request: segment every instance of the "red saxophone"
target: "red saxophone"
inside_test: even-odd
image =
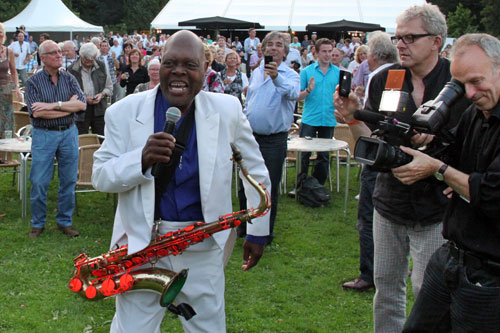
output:
[[[236,227],[243,222],[250,222],[254,218],[265,215],[269,211],[270,205],[269,195],[264,185],[258,183],[249,175],[239,151],[232,143],[233,159],[239,166],[243,175],[255,189],[259,192],[261,200],[258,208],[252,208],[222,216],[216,221],[209,223],[198,222],[183,229],[162,235],[153,240],[145,249],[129,255],[127,245],[90,259],[86,254],[81,254],[74,259],[74,272],[69,284],[69,288],[83,297],[90,300],[98,300],[134,289],[146,289],[161,292],[160,304],[165,307],[171,304],[185,283],[189,270],[185,269],[178,273],[163,269],[154,267],[158,259],[170,255],[179,255],[188,247],[202,241],[217,232]],[[149,262],[153,267],[145,269],[136,269]]]

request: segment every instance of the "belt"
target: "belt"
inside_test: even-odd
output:
[[[288,132],[286,131],[282,132],[281,132],[269,134],[259,134],[254,132],[253,135],[256,137],[270,137],[277,136],[288,135]]]
[[[48,127],[43,128],[43,129],[51,131],[64,131],[68,129],[73,125],[71,124],[67,125],[63,125]]]
[[[451,241],[447,243],[450,253],[450,255],[455,258],[458,262],[464,266],[473,268],[478,270],[485,269],[495,273],[500,274],[500,263],[483,257],[470,251],[468,251],[458,248],[454,242]]]

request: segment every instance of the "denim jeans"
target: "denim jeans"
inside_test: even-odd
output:
[[[270,234],[272,239],[273,235],[274,225],[277,213],[278,199],[279,184],[281,180],[283,164],[286,156],[288,132],[285,132],[268,135],[260,135],[254,134],[256,140],[259,146],[259,148],[269,173],[271,184],[271,201],[270,222]],[[243,186],[241,186],[238,194],[240,205],[240,209],[246,209],[246,198],[244,193]]]
[[[500,272],[492,272],[487,269],[476,269],[462,265],[450,254],[449,247],[445,244],[434,253],[429,262],[425,272],[422,288],[405,325],[404,332],[498,332],[500,328]]]
[[[32,227],[42,228],[46,223],[47,201],[47,191],[53,176],[54,158],[57,157],[58,167],[59,186],[58,197],[58,212],[55,219],[60,227],[72,226],[72,216],[75,204],[75,188],[77,179],[78,161],[78,130],[74,124],[69,129],[62,131],[51,131],[39,128],[33,128],[32,145],[31,151],[32,157],[32,163],[30,175],[31,186],[31,213],[32,217],[31,222]]]
[[[318,180],[319,183],[323,185],[328,177],[329,167],[329,152],[317,152],[317,158],[312,175],[314,177]],[[332,139],[334,132],[334,127],[316,126],[312,126],[302,123],[300,130],[300,137],[305,137],[307,136],[316,138],[325,138]],[[309,152],[303,152],[301,156],[301,166],[300,173],[308,173],[309,160],[311,153]]]

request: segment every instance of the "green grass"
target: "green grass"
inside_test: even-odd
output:
[[[347,217],[343,216],[343,179],[340,193],[333,192],[332,203],[327,207],[311,209],[296,203],[294,199],[281,195],[273,245],[267,247],[259,265],[248,272],[241,271],[242,240],[238,240],[226,271],[226,311],[228,332],[372,332],[372,304],[373,292],[358,293],[342,290],[341,283],[357,276],[359,249],[357,232],[355,228],[357,202],[354,198],[358,191],[357,169],[352,167]],[[84,193],[78,195],[79,215],[74,217],[74,225],[81,233],[80,237],[71,239],[57,231],[55,221],[57,198],[56,180],[52,182],[49,193],[48,220],[44,233],[36,240],[28,239],[29,225],[21,222],[21,204],[10,174],[0,174],[0,213],[8,214],[0,220],[0,323],[0,332],[108,332],[114,312],[113,298],[96,302],[86,301],[70,291],[67,286],[72,270],[74,257],[84,252],[93,257],[108,251],[113,222],[113,198],[103,193]],[[180,323],[168,313],[162,323],[162,332],[183,332]],[[289,189],[293,185],[294,175],[291,171],[288,176]]]

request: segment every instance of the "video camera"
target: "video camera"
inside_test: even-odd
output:
[[[400,145],[411,146],[410,139],[417,133],[428,133],[435,134],[436,138],[424,149],[425,153],[438,158],[453,141],[453,137],[444,126],[449,122],[451,113],[449,107],[463,95],[465,91],[463,84],[455,79],[448,82],[435,99],[422,104],[412,116],[409,124],[396,119],[396,112],[405,111],[409,97],[408,93],[399,90],[387,89],[383,92],[379,109],[379,113],[358,110],[353,114],[356,119],[375,125],[376,129],[372,133],[372,137],[361,136],[356,144],[354,154],[355,160],[361,163],[369,165],[375,171],[387,172],[391,169],[410,163],[413,157],[403,152],[399,147]],[[388,82],[389,80],[393,71],[389,71]]]

